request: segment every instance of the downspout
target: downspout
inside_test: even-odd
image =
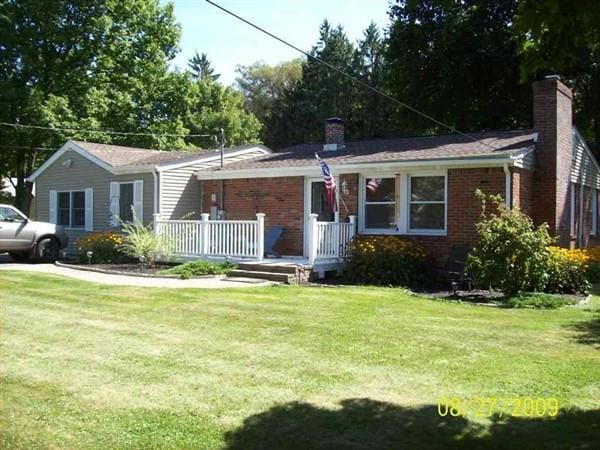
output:
[[[583,220],[584,216],[583,211],[584,213],[584,191],[583,172],[580,173],[579,192],[579,216],[578,239],[578,244],[579,248],[583,248],[584,244],[583,239],[583,232],[584,224]]]
[[[153,173],[154,184],[153,188],[153,206],[154,214],[160,214],[159,191],[159,170],[157,166],[155,166],[152,173]]]
[[[512,175],[510,171],[509,167],[506,162],[503,166],[503,170],[505,174],[505,203],[507,210],[510,210],[512,205]]]

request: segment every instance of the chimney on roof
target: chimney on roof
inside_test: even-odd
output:
[[[538,134],[538,139],[536,143],[536,170],[534,174],[534,187],[533,218],[538,223],[547,222],[549,226],[549,233],[559,236],[559,243],[563,245],[569,242],[569,213],[568,194],[573,144],[572,102],[573,98],[572,91],[563,83],[558,75],[550,75],[533,83],[533,128]]]
[[[325,146],[331,145],[333,148],[332,144],[336,145],[335,149],[340,148],[344,143],[344,120],[338,117],[332,117],[325,120]]]

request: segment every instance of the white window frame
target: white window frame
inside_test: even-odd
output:
[[[428,171],[393,172],[374,172],[364,173],[359,175],[358,209],[359,215],[358,225],[360,234],[401,235],[432,236],[443,236],[447,235],[448,220],[448,183],[447,170]],[[445,190],[444,199],[445,210],[444,219],[444,230],[412,229],[409,228],[410,193],[410,176],[414,177],[439,176],[444,176],[444,186]],[[392,228],[377,229],[365,227],[366,197],[366,180],[371,178],[396,178],[396,229]]]
[[[597,233],[598,205],[598,201],[597,192],[596,188],[590,188],[590,212],[591,216],[590,231],[590,235],[595,236]]]
[[[448,201],[447,173],[412,173],[407,176],[406,189],[406,207],[407,211],[406,215],[407,225],[406,223],[407,234],[426,235],[447,235],[447,219]],[[411,205],[415,204],[444,204],[444,229],[416,229],[410,227],[410,217]],[[411,189],[412,187],[411,178],[423,178],[425,177],[444,177],[444,197],[443,201],[412,201],[411,196]]]
[[[570,236],[573,237],[575,236],[575,219],[576,213],[575,208],[576,210],[575,195],[575,188],[576,184],[571,182],[569,188],[570,192],[570,196],[569,194],[570,200],[569,199],[570,206]]]
[[[56,191],[56,219],[57,225],[60,216],[59,199],[60,194],[69,193],[69,225],[63,225],[66,229],[77,230],[86,230],[86,200],[86,188],[81,188],[83,189],[65,190]],[[84,224],[81,226],[73,226],[73,193],[79,193],[79,192],[83,193],[84,197]]]
[[[371,176],[366,176],[362,177],[361,187],[360,191],[362,195],[361,210],[361,222],[363,231],[367,234],[398,234],[398,228],[399,194],[400,193],[399,178],[396,174],[379,174]],[[366,205],[388,205],[390,204],[394,204],[396,220],[395,227],[381,228],[366,228]],[[374,178],[381,178],[394,179],[395,183],[394,190],[394,202],[368,202],[366,199],[366,179],[372,179]]]

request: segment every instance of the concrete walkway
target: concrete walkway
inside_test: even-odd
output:
[[[201,278],[184,280],[172,278],[157,278],[107,274],[61,267],[50,264],[16,263],[6,262],[9,257],[0,256],[0,271],[5,270],[14,270],[53,274],[64,276],[84,281],[113,285],[167,288],[202,288],[206,289],[223,288],[241,288],[267,286],[275,283],[267,281],[251,279],[233,278],[229,279],[223,278]]]

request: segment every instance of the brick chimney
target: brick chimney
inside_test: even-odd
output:
[[[338,117],[333,117],[325,120],[325,144],[336,144],[340,145],[344,144],[344,120]]]
[[[544,222],[549,223],[549,231],[551,235],[559,235],[559,244],[568,245],[570,239],[569,234],[569,205],[568,198],[573,142],[572,125],[572,92],[567,86],[563,84],[557,75],[551,75],[533,84],[533,128],[538,134],[538,139],[536,145],[536,169],[534,173],[534,186],[533,219],[538,224]]]

